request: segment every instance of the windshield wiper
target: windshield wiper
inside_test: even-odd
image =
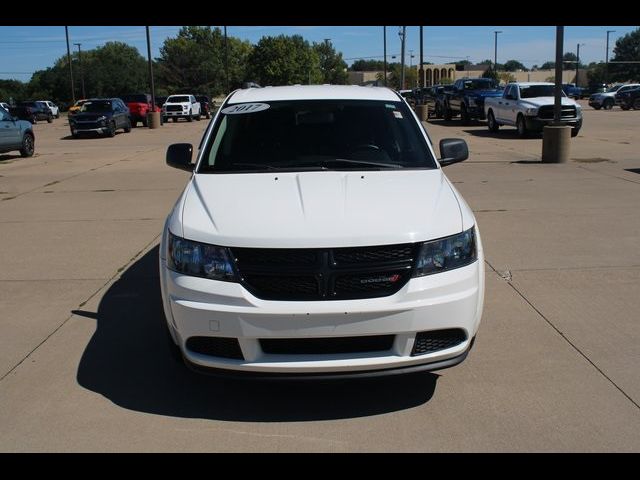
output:
[[[354,160],[349,159],[335,158],[336,159],[324,160],[319,163],[326,164],[337,163],[355,165],[367,166],[383,168],[404,168],[403,165],[395,163],[377,162],[372,161]]]
[[[276,166],[267,164],[251,163],[232,163],[227,170],[227,168],[223,171],[235,171],[235,167],[249,167],[249,169],[254,170],[285,171],[299,171],[301,170],[308,171],[328,170],[326,167],[319,165],[312,165],[306,164],[302,165],[290,164],[284,164]],[[237,170],[242,171],[242,168]]]

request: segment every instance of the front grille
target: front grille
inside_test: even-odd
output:
[[[338,337],[279,339],[260,339],[260,344],[264,353],[271,354],[294,355],[311,355],[334,354],[357,353],[387,351],[392,348],[395,337],[394,335],[379,335],[377,336]]]
[[[538,118],[545,120],[550,120],[554,119],[554,105],[544,105],[539,108],[538,113]],[[561,118],[563,119],[576,118],[576,107],[571,105],[562,105],[561,110]]]
[[[166,107],[166,111],[175,112],[180,112],[183,110],[182,105],[169,105],[167,106]]]
[[[233,359],[244,360],[237,338],[221,337],[207,337],[197,336],[195,337],[190,337],[186,343],[186,348],[193,352],[205,355]]]
[[[414,260],[419,244],[402,244],[381,246],[326,249],[269,249],[231,248],[242,284],[258,298],[273,300],[337,300],[379,297],[391,295],[400,290],[409,280]]]
[[[421,355],[431,353],[458,345],[466,340],[466,333],[461,329],[447,329],[443,330],[437,330],[417,333],[411,356]]]

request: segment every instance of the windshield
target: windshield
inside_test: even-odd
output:
[[[411,112],[403,102],[356,100],[296,100],[226,106],[221,111],[216,127],[207,144],[198,171],[202,173],[234,172],[243,171],[263,172],[269,170],[353,170],[391,168],[437,168],[422,132]]]
[[[497,85],[493,80],[489,79],[477,79],[473,80],[464,80],[464,90],[483,90],[495,89],[499,87]]]
[[[520,97],[524,99],[525,98],[548,97],[553,97],[555,94],[555,85],[520,85]],[[566,96],[563,91],[561,92],[562,96]]]
[[[112,109],[111,101],[107,100],[99,100],[95,101],[88,101],[84,103],[81,109],[81,112],[100,112],[111,111]]]
[[[189,96],[184,95],[186,96],[172,96],[167,99],[166,103],[179,103],[190,102],[190,100]]]
[[[135,94],[133,95],[125,95],[120,97],[121,100],[125,103],[147,103],[148,101],[147,96],[143,94]]]

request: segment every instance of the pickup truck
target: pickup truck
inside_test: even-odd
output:
[[[485,113],[487,118],[489,130],[496,133],[501,125],[516,126],[519,138],[524,138],[532,131],[542,132],[544,126],[552,123],[554,119],[554,95],[555,87],[554,83],[538,82],[525,82],[521,83],[511,83],[506,86],[502,96],[498,98],[487,98],[484,104]],[[561,119],[562,123],[572,127],[571,136],[576,137],[582,125],[582,117],[581,106],[574,100],[567,97],[563,94],[562,100]]]
[[[484,104],[486,98],[501,96],[502,92],[495,80],[484,78],[463,78],[455,81],[453,88],[445,97],[444,114],[444,119],[448,121],[453,117],[459,115],[463,125],[468,125],[472,119],[485,119]]]
[[[148,126],[147,114],[151,111],[152,107],[151,95],[142,93],[143,94],[133,94],[123,95],[119,97],[127,106],[129,108],[131,124],[132,127],[136,127],[139,121],[141,122],[144,128]],[[161,112],[160,106],[156,105],[153,111],[157,112]],[[162,117],[161,122],[162,124]]]
[[[587,89],[577,86],[573,83],[569,83],[567,84],[562,84],[562,88],[564,92],[569,98],[573,98],[577,100],[588,96]]]
[[[179,118],[185,118],[187,121],[192,122],[194,118],[199,121],[201,118],[201,108],[200,104],[196,99],[194,95],[186,94],[182,94],[178,95],[170,95],[162,107],[162,121],[167,122],[168,118],[172,118],[174,122],[177,122]]]

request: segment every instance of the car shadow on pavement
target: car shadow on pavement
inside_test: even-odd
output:
[[[420,373],[368,379],[325,381],[256,381],[221,378],[194,373],[172,356],[165,329],[158,273],[158,249],[157,245],[127,269],[105,294],[96,313],[75,309],[74,314],[97,320],[97,328],[82,357],[77,371],[77,381],[83,387],[102,395],[121,407],[146,413],[189,418],[202,418],[232,421],[272,422],[323,420],[369,416],[416,407],[430,401],[439,375],[431,373]]]
[[[60,138],[60,140],[91,140],[109,138],[111,137],[96,133],[83,133],[85,134],[80,134],[76,137],[74,137],[70,134],[66,136]],[[124,132],[116,132],[115,136],[117,136],[126,133]]]

